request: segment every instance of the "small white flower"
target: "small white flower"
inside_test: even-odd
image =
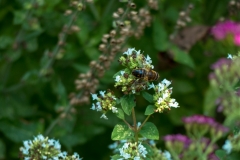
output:
[[[138,146],[138,149],[140,153],[141,153],[143,157],[146,157],[147,152],[145,147],[140,143]]]
[[[118,113],[118,109],[116,107],[112,107],[112,112],[114,113]]]
[[[129,145],[129,143],[125,143],[122,148],[125,149],[127,149]]]
[[[101,115],[103,116],[99,117],[107,120],[108,119],[106,115],[104,114]]]
[[[89,109],[96,110],[96,107],[94,103],[93,103],[91,108]]]
[[[139,128],[141,126],[141,122],[138,122],[137,124],[137,128]]]
[[[166,89],[165,92],[164,92],[162,97],[164,98],[162,99],[167,99],[165,98],[169,97],[169,93]]]
[[[140,160],[140,157],[138,156],[133,158],[135,159],[133,160]]]
[[[113,149],[117,148],[118,144],[118,142],[114,142],[114,143],[109,145],[108,147],[111,149]]]
[[[100,91],[100,94],[103,98],[105,96],[105,92],[107,91]]]
[[[55,140],[54,148],[59,149],[61,149],[61,146],[58,140],[56,142]]]
[[[123,76],[125,72],[126,71],[120,71],[120,74]]]
[[[227,59],[233,59],[233,56],[232,55],[228,53],[228,55]]]
[[[72,156],[72,158],[78,159],[79,160],[80,158],[79,154],[75,152],[74,153]]]
[[[164,151],[163,155],[168,159],[166,160],[171,160],[171,155],[168,151]]]
[[[226,140],[225,143],[222,148],[227,152],[227,154],[231,153],[232,148],[232,144],[231,143],[229,140]]]
[[[132,89],[132,93],[135,94],[136,93],[135,89]]]
[[[128,55],[128,56],[132,55],[132,52],[136,49],[132,48],[129,48],[126,52],[122,53]]]
[[[134,50],[136,53],[138,57],[139,54],[140,56],[141,50],[136,51],[135,49]]]
[[[92,98],[93,100],[97,100],[98,99],[97,94],[92,94],[91,92]]]
[[[96,105],[97,105],[96,110],[98,111],[102,111],[101,103],[99,102],[97,102]]]
[[[171,99],[169,105],[170,107],[174,107],[175,108],[179,107],[178,101],[177,103],[175,99]]]
[[[155,146],[156,144],[154,140],[150,140],[148,141],[151,146]]]
[[[159,104],[160,104],[164,101],[163,98],[159,97],[158,101],[156,102]]]
[[[150,55],[147,55],[146,60],[147,63],[150,64],[152,63],[152,61],[150,57],[148,56]]]
[[[148,90],[152,88],[155,88],[155,85],[153,83],[148,85]]]
[[[159,83],[158,86],[158,92],[160,92],[164,89],[164,85],[161,83]]]
[[[39,134],[37,137],[37,139],[40,139],[38,140],[43,141],[45,139],[43,135]]]
[[[171,82],[166,79],[165,79],[162,81],[163,85],[164,83],[167,88],[171,83]]]
[[[115,81],[118,82],[122,79],[121,78],[118,74],[118,76],[116,76]]]
[[[24,146],[27,150],[30,148],[29,141],[28,140],[23,142]]]
[[[28,149],[23,147],[21,147],[20,150],[20,152],[21,150],[24,155],[28,155],[29,153]]]

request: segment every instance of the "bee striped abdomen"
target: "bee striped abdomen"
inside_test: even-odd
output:
[[[151,71],[147,72],[147,76],[149,81],[154,81],[158,79],[159,78],[159,74],[153,70],[149,70]]]
[[[142,68],[140,69],[136,69],[132,71],[132,75],[136,76],[135,77],[140,79],[140,78],[145,80],[146,81],[154,81],[158,79],[159,78],[159,74],[153,70],[149,70]]]

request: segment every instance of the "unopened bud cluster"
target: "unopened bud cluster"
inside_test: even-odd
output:
[[[148,5],[151,9],[158,10],[158,0],[148,0]]]
[[[218,111],[223,113],[226,117],[226,123],[230,123],[234,120],[239,118],[240,117],[240,113],[238,112],[234,112],[240,109],[240,101],[239,97],[240,97],[239,91],[239,87],[240,71],[239,73],[240,64],[240,53],[238,53],[239,55],[237,56],[233,56],[229,54],[228,59],[226,58],[222,58],[212,65],[213,72],[209,75],[210,81],[211,86],[215,89],[219,96],[218,100],[216,101],[216,105],[218,105]],[[218,87],[221,86],[221,88]]]
[[[71,100],[70,102],[72,105],[77,104],[85,104],[89,103],[90,100],[89,95],[90,93],[94,93],[95,92],[99,82],[97,78],[92,75],[92,72],[86,72],[88,73],[83,73],[79,74],[79,79],[75,80],[76,89],[82,92],[78,93],[81,95],[77,95],[76,93],[71,93],[69,96],[69,97]]]
[[[169,110],[172,108],[170,107],[177,108],[179,107],[178,101],[177,103],[176,100],[172,98],[171,97],[172,92],[172,88],[168,88],[171,83],[171,82],[165,79],[157,85],[151,84],[150,84],[148,89],[149,89],[153,88],[155,92],[154,96],[153,94],[153,99],[155,103],[155,108],[156,106],[155,112],[157,112],[161,113],[165,110]]]
[[[151,24],[152,18],[150,13],[149,10],[145,9],[146,8],[141,8],[138,13],[134,12],[130,12],[130,13],[129,17],[131,18],[135,25],[133,26],[132,31],[133,35],[137,38],[139,38],[143,35],[144,31],[145,28],[150,26]]]
[[[120,71],[116,74],[114,75],[115,81],[115,87],[120,87],[123,93],[124,92],[126,94],[130,93],[134,93],[133,94],[140,91],[147,88],[147,83],[142,80],[139,79],[132,75],[132,71],[135,69],[139,68],[143,68],[147,70],[149,70],[153,68],[153,65],[151,65],[152,61],[150,57],[148,56],[146,57],[142,54],[141,54],[140,50],[138,51],[133,48],[131,48],[122,54],[124,55],[119,58],[119,63],[125,67],[125,69]],[[144,82],[139,82],[139,81],[143,81]]]
[[[230,15],[237,15],[239,11],[240,7],[240,2],[236,0],[233,0],[229,1],[229,2],[228,6]]]
[[[194,5],[190,4],[189,5],[185,11],[181,11],[179,14],[179,17],[177,21],[176,27],[177,29],[185,27],[187,24],[188,23],[192,21],[190,17],[190,12],[193,8],[193,6]]]
[[[193,136],[198,137],[202,137],[208,134],[210,134],[211,138],[218,139],[222,137],[223,135],[229,131],[230,130],[226,127],[217,122],[212,118],[207,116],[201,115],[195,115],[191,116],[183,118],[183,122],[185,123],[185,127],[188,133],[193,133]]]
[[[44,137],[44,136],[40,134],[32,140],[27,140],[23,142],[24,146],[20,148],[20,158],[26,160],[34,159],[38,160],[39,159],[46,160],[53,159],[72,160],[81,160],[81,159],[77,153],[75,153],[72,155],[67,155],[67,152],[64,151],[63,153],[61,150],[61,146],[59,142],[53,139],[49,139],[48,137]]]
[[[86,7],[86,3],[93,3],[93,0],[85,0],[81,1],[77,0],[73,0],[70,2],[70,6],[72,6],[76,8],[77,8],[78,11],[81,11],[85,9]]]
[[[100,95],[99,96],[96,94],[92,94],[92,99],[97,101],[97,102],[92,104],[92,108],[90,109],[95,110],[99,112],[101,112],[104,114],[99,118],[109,119],[106,117],[106,113],[111,110],[113,113],[117,113],[118,111],[119,110],[115,107],[117,103],[117,99],[113,94],[111,91],[99,91]]]

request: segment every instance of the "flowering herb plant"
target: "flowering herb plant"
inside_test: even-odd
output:
[[[119,58],[119,63],[125,67],[125,68],[114,75],[115,82],[114,86],[120,89],[123,93],[122,97],[118,98],[110,91],[100,91],[99,94],[92,94],[92,99],[97,102],[92,104],[92,109],[102,113],[101,119],[102,118],[108,119],[106,115],[109,110],[116,114],[117,117],[121,119],[123,123],[116,124],[112,133],[112,140],[117,141],[111,148],[115,150],[115,155],[112,156],[112,159],[152,159],[157,156],[160,159],[169,159],[170,155],[168,151],[160,152],[153,143],[152,140],[159,140],[159,134],[156,126],[148,120],[153,113],[161,113],[172,108],[178,108],[179,106],[175,99],[171,98],[172,88],[169,87],[171,82],[165,79],[157,84],[151,83],[145,79],[148,73],[146,72],[152,72],[153,74],[157,74],[153,70],[152,60],[147,54],[146,58],[140,51],[130,48]],[[137,122],[135,111],[135,107],[137,107],[137,103],[135,100],[136,95],[142,95],[149,103],[145,110],[146,119],[142,122]],[[137,77],[132,74],[135,69],[142,69],[141,78]],[[132,124],[125,119],[125,115],[132,116]],[[155,90],[153,96],[147,92],[147,91],[151,89]]]

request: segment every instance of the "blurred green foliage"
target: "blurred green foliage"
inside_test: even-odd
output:
[[[121,120],[112,115],[108,116],[110,120],[99,119],[100,115],[89,109],[91,104],[77,106],[64,117],[59,119],[59,109],[68,107],[69,103],[68,95],[75,90],[74,82],[79,73],[86,73],[89,69],[89,62],[98,58],[101,53],[98,49],[102,36],[111,30],[113,22],[112,14],[119,7],[126,8],[126,4],[115,0],[105,1],[98,0],[87,4],[85,9],[77,14],[74,20],[64,14],[66,10],[71,9],[74,15],[77,11],[70,5],[70,0],[65,1],[55,0],[46,1],[42,0],[0,0],[0,120],[0,159],[18,159],[18,152],[23,140],[31,139],[34,135],[47,133],[48,136],[59,140],[63,148],[70,152],[77,152],[85,159],[108,159],[111,153],[107,146],[112,143],[111,134],[114,125]],[[208,89],[208,76],[211,64],[221,57],[226,57],[228,53],[237,53],[237,47],[223,41],[216,41],[208,34],[191,47],[189,51],[182,50],[169,40],[169,36],[176,31],[175,27],[180,11],[185,9],[191,3],[195,6],[190,13],[191,21],[188,26],[204,25],[211,27],[222,17],[229,18],[227,8],[228,0],[200,0],[188,1],[184,0],[174,1],[159,0],[159,10],[151,10],[152,25],[144,30],[144,34],[138,39],[131,37],[125,42],[125,48],[132,47],[142,51],[151,57],[156,71],[160,73],[160,78],[173,81],[173,96],[179,103],[181,107],[162,114],[155,115],[149,119],[158,127],[160,137],[167,134],[184,132],[181,117],[195,114],[215,115],[213,109],[215,98],[208,98],[213,96]],[[114,80],[112,76],[120,69],[116,58],[109,69],[100,81],[99,90],[111,89],[121,94],[113,86]],[[62,30],[63,26],[72,23],[80,28],[80,31],[66,35],[65,45],[60,49],[58,43],[58,37]],[[137,109],[136,114],[138,121],[144,120],[143,113],[147,104],[146,100],[137,98]],[[165,59],[161,60],[160,54],[170,50],[173,54],[173,60]],[[137,8],[145,7],[148,1],[135,1]],[[161,61],[167,62],[168,67],[162,67]],[[157,143],[162,147],[162,138]],[[51,53],[56,53],[55,58],[51,57]],[[207,110],[210,104],[211,111]]]

